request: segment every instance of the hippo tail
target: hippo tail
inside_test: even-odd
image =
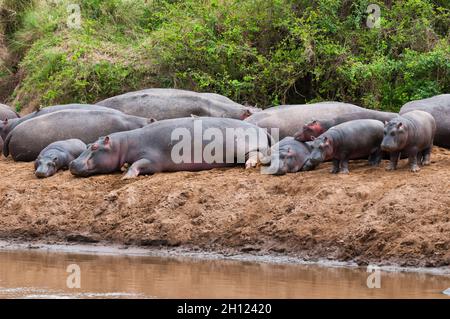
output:
[[[9,156],[9,144],[12,136],[11,132],[10,134],[8,134],[4,142],[2,151],[4,156],[7,157]]]

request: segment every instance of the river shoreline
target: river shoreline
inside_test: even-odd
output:
[[[103,175],[77,179],[65,170],[48,179],[37,179],[33,173],[33,163],[20,163],[7,159],[0,159],[2,178],[0,185],[0,240],[38,244],[90,244],[174,251],[185,250],[192,252],[220,254],[226,257],[237,255],[265,256],[296,259],[311,262],[325,260],[338,263],[352,263],[360,266],[375,265],[411,268],[442,268],[450,265],[450,150],[435,147],[432,157],[432,165],[425,167],[417,174],[411,174],[404,160],[396,172],[385,172],[386,161],[378,168],[369,167],[366,161],[351,161],[349,175],[329,174],[330,164],[325,162],[318,170],[276,177],[261,174],[258,169],[245,170],[241,168],[215,169],[210,171],[165,173],[123,181],[121,174]]]
[[[65,253],[81,255],[98,255],[128,257],[155,257],[173,259],[203,260],[208,261],[219,260],[267,264],[309,265],[321,267],[336,268],[365,268],[353,262],[345,262],[325,259],[307,260],[294,256],[288,256],[280,254],[258,254],[244,253],[236,251],[234,254],[230,252],[226,254],[212,251],[203,251],[197,248],[181,247],[158,247],[147,248],[136,246],[127,246],[104,243],[89,244],[77,243],[47,243],[39,241],[31,242],[26,242],[17,240],[9,241],[0,240],[0,251],[36,251],[44,253]],[[374,265],[371,266],[378,266],[381,271],[388,272],[405,272],[420,273],[443,276],[450,276],[450,266],[440,267],[404,267],[396,265]]]

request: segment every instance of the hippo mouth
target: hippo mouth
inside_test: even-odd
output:
[[[46,171],[38,169],[38,170],[35,171],[35,176],[38,178],[46,178],[52,176],[57,172],[53,170],[46,170]]]
[[[94,174],[93,170],[87,168],[87,165],[80,165],[77,163],[71,162],[69,165],[69,169],[71,173],[72,174],[79,177],[88,177]],[[84,167],[79,167],[82,166]]]

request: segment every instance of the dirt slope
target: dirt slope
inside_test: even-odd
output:
[[[319,170],[277,177],[261,175],[257,169],[246,171],[240,168],[214,170],[195,173],[190,172],[170,173],[141,177],[132,181],[122,181],[120,174],[82,179],[72,177],[68,171],[45,180],[39,180],[34,177],[32,163],[15,163],[9,159],[0,159],[2,181],[0,187],[0,238],[54,242],[69,241],[92,242],[96,241],[143,245],[176,245],[230,253],[241,251],[259,254],[275,253],[304,257],[309,259],[326,258],[345,261],[354,260],[361,264],[372,262],[387,264],[395,263],[405,266],[450,266],[450,150],[436,148],[433,154],[433,164],[417,174],[409,173],[403,160],[397,172],[385,172],[384,168],[369,168],[365,162],[352,162],[349,175],[329,175],[330,164],[323,165]]]

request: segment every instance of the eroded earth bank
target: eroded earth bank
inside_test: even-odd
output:
[[[86,179],[76,178],[66,171],[44,180],[34,178],[32,163],[16,163],[9,159],[0,159],[1,182],[0,187],[0,239],[52,243],[78,242],[148,246],[174,246],[233,254],[239,252],[294,256],[310,260],[327,259],[343,261],[355,261],[360,264],[373,263],[433,267],[450,266],[450,150],[435,148],[431,166],[423,168],[417,175],[408,171],[406,161],[402,161],[397,172],[385,172],[386,161],[378,168],[370,168],[364,161],[351,162],[349,175],[329,175],[330,164],[323,165],[316,171],[288,175],[279,177],[263,175],[256,169],[246,171],[242,168],[222,169],[200,172],[165,173],[124,181],[120,174],[90,177]]]

